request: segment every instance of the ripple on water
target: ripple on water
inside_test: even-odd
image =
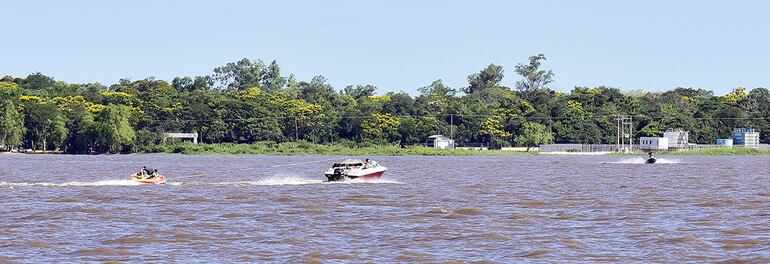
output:
[[[473,234],[469,235],[465,235],[457,236],[449,238],[449,240],[473,240],[477,239],[482,240],[491,240],[496,241],[511,240],[511,237],[506,236],[499,233],[490,232],[490,233]]]
[[[722,234],[729,235],[746,235],[750,233],[750,231],[746,229],[742,228],[734,228],[736,229],[725,230],[721,231]]]
[[[138,237],[133,236],[129,237],[123,237],[114,239],[102,240],[101,242],[105,244],[148,244],[150,243],[163,242],[156,239],[143,237]]]
[[[405,250],[400,252],[399,256],[396,257],[396,260],[402,262],[427,262],[432,259],[434,257],[430,254],[413,251],[407,250]]]
[[[67,198],[54,199],[46,200],[46,202],[55,203],[68,203],[79,202],[79,199],[71,197],[67,197]]]
[[[521,253],[516,255],[517,257],[532,258],[539,257],[546,254],[550,253],[550,251],[545,249],[540,249],[536,250],[524,252]]]
[[[350,260],[354,259],[354,257],[350,255],[338,253],[321,253],[311,252],[313,253],[308,253],[306,254],[302,257],[304,262],[307,263],[321,263],[325,260]]]
[[[761,240],[755,239],[723,239],[715,241],[723,244],[722,248],[728,250],[734,250],[739,249],[752,248],[759,244]]]
[[[139,255],[139,253],[131,251],[125,249],[105,248],[95,248],[91,249],[85,249],[77,250],[72,253],[73,255],[82,256],[120,256]]]

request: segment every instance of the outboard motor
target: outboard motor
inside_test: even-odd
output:
[[[329,181],[338,181],[342,180],[347,177],[347,170],[344,168],[335,168],[332,177],[329,177]]]

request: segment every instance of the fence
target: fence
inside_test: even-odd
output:
[[[718,145],[706,144],[702,145],[698,144],[698,145],[693,144],[688,146],[687,150],[699,150],[717,148],[753,148],[759,150],[770,150],[770,145],[766,144],[761,144],[752,146],[740,145],[730,145],[732,146],[724,145]]]
[[[541,152],[568,152],[573,153],[587,152],[591,153],[600,152],[620,152],[624,151],[629,152],[639,151],[639,145],[626,145],[621,149],[618,145],[614,144],[546,144],[544,145],[540,145],[539,150]]]
[[[554,153],[597,153],[620,152],[617,144],[547,144],[545,145],[540,145],[539,152]],[[699,150],[717,148],[752,148],[760,150],[770,151],[770,145],[766,144],[762,144],[753,146],[735,145],[731,146],[706,144],[702,145],[698,144],[692,144],[687,146],[687,148],[681,150]],[[636,152],[640,151],[639,145],[630,145],[632,146],[625,145],[626,152]]]

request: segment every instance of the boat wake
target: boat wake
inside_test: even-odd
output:
[[[393,180],[382,179],[374,180],[357,180],[359,179],[335,182],[331,182],[319,179],[309,179],[297,177],[272,177],[263,179],[250,181],[252,180],[225,182],[203,182],[199,181],[185,182],[171,182],[170,185],[181,186],[270,186],[293,185],[325,184],[379,184],[383,183],[388,184],[402,184],[401,182]]]
[[[308,179],[297,177],[273,177],[257,180],[232,181],[226,182],[215,182],[193,181],[168,182],[167,185],[180,186],[270,186],[293,185],[324,184],[402,184],[402,182],[389,179],[367,180],[358,180],[358,179],[336,182],[330,182],[319,179]],[[101,180],[103,181],[83,182],[70,182],[60,183],[38,182],[0,182],[0,188],[29,187],[39,186],[46,187],[72,187],[105,186],[137,186],[143,184],[130,180]]]
[[[619,161],[610,162],[606,162],[604,163],[613,164],[646,164],[647,157],[633,157],[631,158],[626,158]],[[657,157],[656,160],[655,164],[675,164],[680,163],[678,160],[662,158]]]
[[[40,186],[63,187],[72,186],[133,186],[140,185],[140,183],[129,180],[101,180],[103,181],[85,182],[72,182],[58,183],[36,182],[0,182],[0,187],[17,187]]]

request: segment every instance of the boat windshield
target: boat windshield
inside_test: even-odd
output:
[[[335,168],[341,167],[350,168],[355,168],[363,166],[363,163],[334,163],[332,167]]]

